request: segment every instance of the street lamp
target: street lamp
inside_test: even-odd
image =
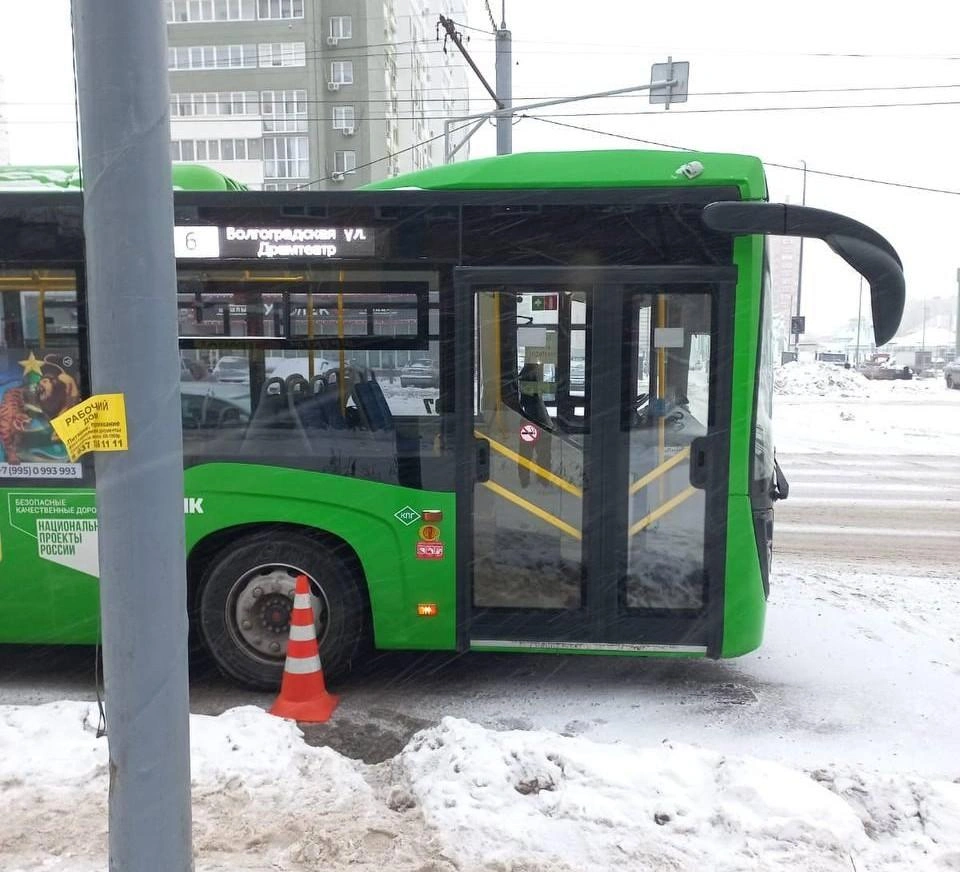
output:
[[[863,278],[861,275],[859,285],[858,317],[857,322],[857,335],[854,366],[858,366],[860,361],[860,346],[861,326],[862,304]]]
[[[925,352],[925,337],[927,317],[927,299],[925,296],[923,300],[922,313],[921,345],[921,353]]]
[[[798,320],[801,314],[802,271],[803,267],[804,239],[801,235],[799,246],[798,270],[797,293],[797,306],[796,313]],[[806,199],[807,165],[805,160],[800,161],[803,167],[802,200],[802,205],[805,206]],[[800,334],[798,331],[795,335],[795,351],[799,361],[799,344]]]

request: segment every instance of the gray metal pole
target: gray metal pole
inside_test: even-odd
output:
[[[801,313],[801,300],[802,288],[803,266],[804,239],[801,235],[799,242],[798,271],[797,304],[796,314],[799,319]],[[802,197],[802,205],[805,205],[806,199],[807,165],[805,160],[802,160],[803,170]],[[799,345],[800,335],[798,332],[795,336],[795,349],[799,358]]]
[[[449,151],[449,156],[445,162],[450,163],[449,158],[455,154],[487,119],[494,119],[545,107],[635,92],[677,83],[670,80],[663,80],[640,85],[594,93],[553,99],[539,102],[451,118],[444,121],[445,154]],[[456,146],[449,149],[449,141],[450,125],[471,120],[479,121]]]
[[[496,91],[498,100],[504,109],[510,109],[512,105],[512,38],[511,33],[506,27],[505,19],[501,21],[500,28],[496,30]],[[512,131],[513,119],[511,114],[504,113],[496,117],[496,138],[498,155],[512,154]]]
[[[857,326],[857,336],[854,366],[859,365],[860,359],[861,318],[862,314],[862,303],[863,279],[861,275],[859,285],[858,313]]]
[[[925,337],[927,318],[927,298],[924,296],[922,306],[922,317],[921,340],[921,352],[925,352]]]
[[[957,310],[955,324],[955,359],[960,360],[960,268],[958,268],[957,273],[958,292],[957,297]]]
[[[175,268],[164,3],[123,0],[75,0],[73,23],[76,53],[92,380],[94,392],[124,394],[130,450],[96,454],[102,629],[110,766],[109,815],[109,869],[113,872],[188,872],[192,870],[186,593]]]

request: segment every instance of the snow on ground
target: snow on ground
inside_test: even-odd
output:
[[[775,369],[774,384],[776,395],[812,397],[817,396],[832,396],[841,397],[870,395],[870,381],[859,372],[835,365],[829,365],[817,362],[790,362]]]
[[[593,683],[598,661],[581,666],[583,686],[548,677],[514,697],[481,673],[470,682],[471,693],[428,694],[418,713],[439,723],[418,732],[396,757],[372,766],[305,743],[297,727],[249,706],[191,719],[194,840],[197,872],[237,870],[444,872],[596,872],[603,870],[807,870],[871,872],[960,869],[960,741],[955,700],[960,699],[960,581],[841,565],[776,561],[764,648],[728,664],[679,663],[659,682],[637,661],[606,661],[617,680]],[[37,706],[0,706],[0,855],[6,872],[99,872],[106,866],[107,739],[96,737],[97,709],[94,703],[65,701]],[[960,451],[960,394],[937,381],[870,382],[834,367],[779,370],[775,412],[778,448],[786,452],[953,454]],[[730,699],[704,701],[711,691],[709,675],[730,688]],[[576,716],[584,734],[567,736]],[[529,721],[531,729],[494,728]]]
[[[191,721],[194,836],[197,872],[236,870],[450,872],[595,872],[602,870],[816,870],[874,872],[960,869],[960,747],[955,703],[960,697],[960,585],[941,579],[897,576],[814,564],[776,566],[765,646],[757,652],[727,663],[679,663],[660,681],[651,661],[582,660],[570,668],[582,678],[492,679],[482,669],[461,692],[455,681],[414,699],[422,717],[439,722],[415,734],[398,756],[370,766],[304,743],[297,727],[250,706]],[[0,706],[0,855],[8,872],[101,872],[106,846],[107,741],[95,736],[96,704],[60,701],[43,706]],[[349,717],[350,698],[333,717]],[[615,678],[602,679],[604,661]],[[727,687],[728,700],[711,695]]]
[[[887,775],[838,766],[805,773],[774,762],[670,742],[639,748],[538,731],[493,731],[453,717],[417,734],[395,759],[372,767],[302,743],[297,726],[246,706],[214,718],[192,717],[194,842],[197,872],[271,868],[285,870],[391,869],[400,872],[573,872],[603,872],[615,868],[643,870],[887,870],[960,868],[960,784],[905,775]],[[103,868],[106,841],[107,741],[95,736],[96,706],[89,703],[62,702],[35,707],[0,708],[0,788],[4,797],[0,844],[7,871],[92,872]]]
[[[960,456],[960,391],[947,389],[942,378],[884,381],[868,380],[859,374],[834,365],[818,363],[789,363],[775,370],[774,433],[777,450],[786,453],[880,453]]]

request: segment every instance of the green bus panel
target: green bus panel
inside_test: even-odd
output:
[[[278,524],[324,531],[346,542],[355,553],[367,580],[376,645],[383,648],[437,650],[456,647],[455,496],[294,469],[240,464],[215,463],[190,468],[185,475],[185,522],[188,553],[210,535],[241,535],[255,527]],[[95,493],[87,489],[64,490],[19,488],[2,490],[3,508],[0,517],[0,642],[92,644],[97,641],[99,624]],[[426,510],[440,510],[444,518],[439,524],[442,559],[420,559],[417,552],[423,520],[411,520]],[[435,605],[434,617],[418,617],[418,604]],[[23,596],[26,589],[41,595]]]
[[[0,642],[45,643],[95,643],[99,630],[96,515],[94,491],[86,489],[17,488],[0,490]]]
[[[730,451],[727,521],[727,549],[725,570],[722,657],[733,657],[755,649],[761,644],[766,609],[759,555],[750,496],[753,455],[753,434],[759,342],[761,268],[763,261],[763,238],[756,236],[738,238],[734,245],[734,261],[739,270],[735,311]]]
[[[366,578],[371,604],[375,641],[378,647],[413,649],[453,649],[456,641],[455,585],[455,494],[424,491],[347,477],[285,468],[229,463],[212,463],[189,468],[185,476],[187,552],[206,537],[227,530],[269,524],[297,525],[323,530],[345,541],[356,553]],[[441,510],[444,520],[439,525],[444,552],[443,559],[417,559],[417,547],[422,521],[409,519],[405,509],[420,515],[425,510]],[[433,603],[438,608],[436,617],[417,618],[418,603]],[[192,511],[190,500],[202,499],[202,512]]]
[[[681,188],[738,186],[742,199],[766,200],[767,192],[762,162],[754,157],[716,153],[686,152],[640,152],[628,150],[605,150],[587,152],[526,153],[480,159],[438,166],[369,184],[362,190],[382,190],[420,188],[427,190],[504,190],[628,188]],[[700,162],[704,168],[701,175],[692,179],[676,172],[682,164]]]

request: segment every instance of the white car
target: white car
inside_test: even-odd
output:
[[[292,375],[298,374],[309,380],[309,365],[307,357],[299,357],[295,358],[267,358],[265,362],[265,374],[267,378],[279,377],[285,379]],[[323,375],[334,367],[333,363],[323,358],[315,357],[313,361],[313,375]]]
[[[236,356],[224,356],[218,360],[212,372],[213,379],[219,382],[243,384],[249,383],[249,361],[246,357]]]

